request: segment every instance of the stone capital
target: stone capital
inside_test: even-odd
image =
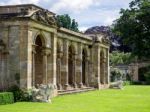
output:
[[[63,52],[62,51],[58,51],[57,56],[58,58],[62,58],[63,54]]]
[[[51,49],[49,48],[45,48],[42,50],[42,54],[47,56],[51,54]]]
[[[36,49],[37,45],[33,44],[32,47],[32,53],[35,54],[36,54]]]

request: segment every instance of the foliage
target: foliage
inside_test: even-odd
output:
[[[113,25],[113,31],[123,39],[124,44],[130,46],[131,49],[132,47],[132,53],[137,56],[138,56],[138,59],[149,58],[150,58],[150,22],[150,0],[135,0],[131,2],[129,6],[129,9],[121,9],[120,14],[121,14],[120,18],[115,21]]]
[[[136,58],[135,57],[130,54],[132,53],[127,53],[115,51],[111,53],[110,54],[110,63],[112,66],[120,64],[129,64],[135,60]]]
[[[146,83],[149,84],[150,84],[150,70],[146,73],[144,74],[146,75],[144,75],[146,79]]]
[[[56,97],[52,99],[52,104],[47,103],[19,102],[15,103],[11,105],[4,105],[0,106],[0,111],[3,112],[121,112],[149,112],[150,108],[150,86],[141,86],[137,85],[139,86],[125,86],[123,90],[107,89],[109,90],[100,90],[82,93],[77,94],[67,95]],[[139,107],[138,109],[136,108]]]
[[[30,96],[32,96],[30,91],[24,90],[22,90],[17,86],[16,85],[11,87],[6,91],[12,92],[14,95],[14,100],[15,102],[22,101],[31,101],[32,99],[32,97]]]
[[[78,28],[78,23],[74,20],[76,19],[71,19],[71,17],[67,14],[63,14],[65,15],[57,15],[56,18],[57,24],[59,27],[63,27],[68,29],[71,30],[78,32],[79,31]]]
[[[2,92],[4,93],[0,93],[0,105],[5,104],[9,104],[14,103],[14,98],[13,93],[9,92]]]
[[[133,83],[130,81],[124,81],[123,84],[125,86],[131,85]]]

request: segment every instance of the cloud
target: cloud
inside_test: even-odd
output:
[[[113,21],[119,17],[119,10],[112,10],[114,11],[110,10],[96,9],[95,8],[94,13],[92,10],[88,10],[88,13],[86,13],[86,11],[78,15],[76,18],[76,16],[72,17],[77,19],[75,20],[79,22],[79,25],[80,29],[84,29],[83,28],[85,29],[89,27],[96,26],[106,25],[104,26],[109,25],[111,25]]]
[[[128,8],[128,4],[133,0],[1,0],[0,3],[0,5],[4,5],[21,4],[31,3],[34,4],[39,5],[44,8],[49,9],[49,10],[54,12],[57,14],[68,14],[73,18],[79,23],[79,27],[82,31],[89,27],[101,25],[111,25],[113,20],[117,19],[120,15],[119,14],[120,8]]]
[[[9,5],[22,4],[29,4],[29,3],[33,4],[37,4],[37,6],[40,1],[41,0],[5,0],[7,1],[3,0],[1,2],[0,0],[0,5]],[[46,1],[48,0],[43,0],[43,2]]]
[[[78,12],[82,10],[88,9],[90,6],[94,4],[94,2],[97,2],[99,0],[59,0],[58,2],[53,5],[50,9],[51,10],[55,12],[58,12],[63,10],[67,10],[71,12]]]

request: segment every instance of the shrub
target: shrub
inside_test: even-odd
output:
[[[130,81],[124,81],[123,84],[124,86],[131,85],[133,83]]]
[[[115,51],[114,50],[111,54],[110,52],[110,65],[114,66],[112,65],[125,64],[130,64],[130,63],[135,61],[137,57],[133,56],[131,53],[127,53]]]
[[[22,101],[31,101],[32,99],[32,97],[30,96],[32,96],[30,91],[20,89],[19,87],[15,85],[15,86],[10,87],[8,90],[8,91],[13,93],[14,95],[14,100],[15,102]]]
[[[5,104],[9,104],[14,103],[14,97],[12,92],[2,92],[4,93],[0,93],[0,105]]]
[[[144,75],[146,79],[146,84],[150,84],[150,71],[148,71],[148,72],[144,74]]]
[[[142,85],[142,82],[138,81],[134,81],[133,80],[132,85]]]

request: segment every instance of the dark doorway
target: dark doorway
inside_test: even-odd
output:
[[[69,85],[73,85],[73,68],[74,70],[73,65],[73,51],[71,46],[69,47],[68,58],[68,81]]]
[[[44,78],[43,69],[43,62],[42,49],[42,45],[43,47],[42,41],[40,36],[37,36],[35,43],[36,45],[35,51],[36,49],[35,60],[35,85],[40,84],[44,83],[43,82],[43,76]]]
[[[105,78],[104,73],[104,53],[102,51],[100,54],[100,80],[101,84],[104,84],[105,81],[104,76]]]
[[[86,82],[86,55],[85,50],[83,50],[82,55],[82,82],[84,86]]]

